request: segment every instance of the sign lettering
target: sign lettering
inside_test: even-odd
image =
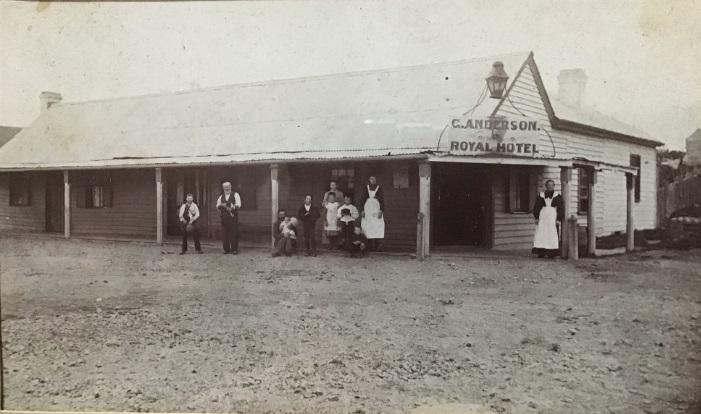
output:
[[[449,145],[449,153],[457,155],[504,154],[519,156],[533,157],[539,154],[538,146],[540,137],[540,124],[538,120],[522,117],[513,117],[468,118],[457,118],[452,120],[448,131],[447,141]]]

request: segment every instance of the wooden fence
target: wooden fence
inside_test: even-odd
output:
[[[665,187],[659,188],[657,192],[657,221],[658,227],[663,226],[672,213],[681,209],[701,203],[701,176],[693,176],[682,180],[671,183]]]

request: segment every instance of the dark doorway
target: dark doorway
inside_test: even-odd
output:
[[[64,213],[65,209],[64,202],[64,185],[63,172],[48,172],[46,176],[45,199],[45,227],[47,232],[64,232]]]
[[[438,246],[487,246],[491,244],[489,234],[491,203],[491,179],[489,173],[489,169],[482,165],[456,164],[437,164],[432,164],[432,227],[433,245]]]

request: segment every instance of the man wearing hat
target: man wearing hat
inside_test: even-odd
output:
[[[182,247],[181,256],[187,252],[188,236],[192,235],[195,244],[195,248],[198,254],[202,254],[202,253],[197,226],[197,222],[200,216],[200,213],[198,207],[194,202],[194,198],[192,194],[188,194],[186,197],[186,202],[180,207],[179,216],[180,222],[183,233]]]

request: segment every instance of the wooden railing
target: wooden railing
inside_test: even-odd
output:
[[[671,214],[681,209],[701,203],[701,176],[695,176],[671,183],[665,187],[659,188],[657,192],[657,221],[658,227],[664,226]]]

